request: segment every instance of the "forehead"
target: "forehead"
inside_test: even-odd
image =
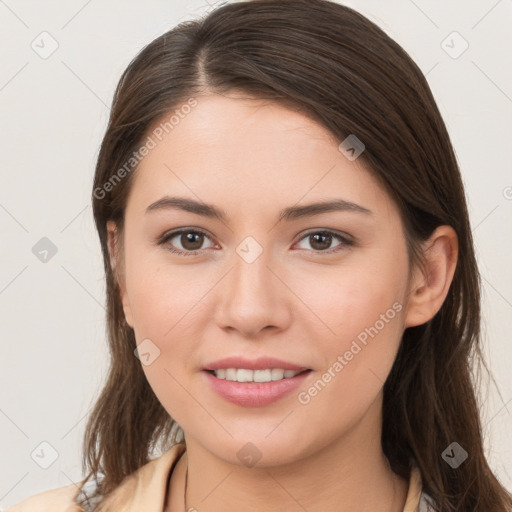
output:
[[[332,146],[336,145],[336,139],[333,134],[304,113],[298,111],[299,107],[292,104],[283,105],[274,101],[253,98],[233,93],[229,95],[212,94],[196,97],[196,105],[180,116],[165,115],[154,124],[152,130],[160,130],[162,142],[175,145],[172,150],[189,152],[193,149],[202,152],[209,150],[210,155],[233,159],[239,149],[252,147],[266,150],[248,155],[243,155],[246,162],[265,156],[276,159],[281,155],[290,157],[286,142],[297,152],[299,145],[303,147],[301,153],[319,144],[324,146],[329,140]],[[172,128],[167,122],[172,116],[173,120]],[[183,104],[173,110],[180,112]],[[222,153],[216,149],[223,149]]]
[[[147,135],[153,140],[152,148],[138,166],[131,195],[141,208],[166,193],[179,193],[210,201],[234,203],[238,197],[247,209],[253,201],[270,206],[276,202],[296,203],[303,197],[312,200],[343,196],[349,200],[362,203],[374,203],[384,192],[360,162],[348,160],[338,149],[339,142],[331,132],[302,112],[269,100],[256,99],[245,96],[212,94],[195,98],[197,105],[174,116],[174,123],[169,122],[173,114],[180,111],[180,105],[153,124]]]

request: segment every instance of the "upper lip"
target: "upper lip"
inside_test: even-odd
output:
[[[297,371],[301,371],[309,369],[309,368],[301,366],[275,358],[266,356],[261,357],[252,360],[241,357],[232,356],[214,361],[205,366],[204,370],[212,370],[232,368],[243,369],[261,370],[266,369],[279,369]]]

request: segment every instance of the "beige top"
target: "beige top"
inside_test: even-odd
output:
[[[146,464],[124,479],[105,502],[106,508],[101,508],[101,512],[163,512],[168,488],[169,477],[175,465],[185,450],[185,443],[178,443],[159,457]],[[5,512],[84,512],[82,508],[74,502],[80,491],[82,482],[42,492],[29,497],[10,508]],[[414,466],[411,472],[407,497],[403,512],[428,512],[428,508],[422,488],[421,476],[418,468]]]

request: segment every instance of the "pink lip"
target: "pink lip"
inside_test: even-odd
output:
[[[287,378],[277,381],[262,383],[247,382],[243,383],[217,378],[214,374],[207,371],[203,371],[204,375],[214,391],[215,391],[226,400],[237,405],[248,407],[261,407],[273,403],[287,395],[300,386],[312,371],[306,371],[291,378]],[[232,368],[243,368],[243,366],[226,366]],[[285,369],[281,365],[280,368]]]
[[[298,371],[302,371],[308,369],[307,367],[303,367],[278,359],[271,357],[262,357],[252,360],[247,359],[240,357],[227,357],[208,364],[202,369],[207,370],[212,370],[232,368],[243,369],[261,370],[262,369],[278,369]]]

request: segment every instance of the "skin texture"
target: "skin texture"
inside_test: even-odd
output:
[[[383,385],[394,361],[404,328],[428,321],[439,309],[448,291],[457,260],[457,237],[449,226],[440,226],[425,245],[426,273],[417,268],[410,269],[401,219],[395,203],[359,160],[349,161],[338,149],[339,142],[328,131],[304,115],[271,102],[246,98],[234,94],[197,96],[198,104],[140,163],[127,204],[123,237],[119,240],[114,222],[108,223],[112,263],[119,272],[125,320],[134,328],[137,343],[149,338],[161,354],[143,370],[159,401],[184,430],[187,449],[171,478],[166,511],[182,512],[185,470],[188,465],[187,508],[212,511],[291,511],[360,510],[402,511],[409,483],[391,472],[380,446]],[[270,405],[250,409],[227,402],[210,388],[201,369],[216,359],[234,354],[252,359],[266,354],[313,369],[301,389]],[[395,303],[395,314],[361,350],[305,405],[296,396],[312,386],[365,329],[375,325]],[[280,209],[329,199],[345,199],[372,211],[371,215],[347,210],[277,222]],[[212,203],[226,212],[226,222],[175,209],[145,212],[146,208],[166,194]],[[208,235],[192,243],[179,235],[158,246],[155,240],[177,228],[201,229]],[[237,253],[236,248],[250,235],[264,251],[250,264]],[[262,456],[255,466],[246,468],[236,454],[248,441],[257,447]],[[352,246],[335,238],[316,241],[310,235],[327,230],[351,236]],[[170,253],[171,246],[185,251],[198,246],[201,254],[184,256]]]

